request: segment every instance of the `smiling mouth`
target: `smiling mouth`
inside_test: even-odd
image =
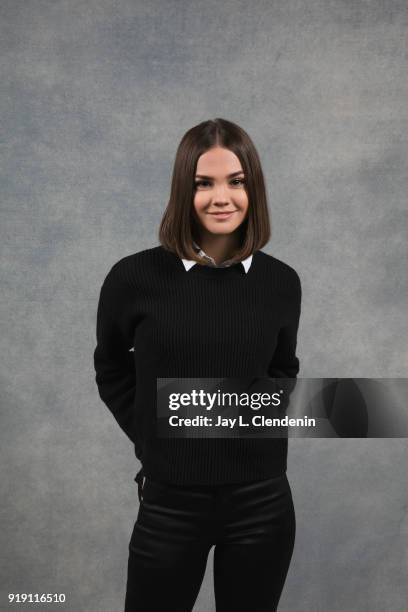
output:
[[[207,213],[215,216],[227,216],[233,213],[234,212],[236,212],[236,210],[231,210],[233,211],[228,211],[212,213]]]

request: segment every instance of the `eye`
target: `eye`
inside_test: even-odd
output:
[[[245,179],[241,178],[231,179],[231,184],[234,186],[238,186],[246,184],[245,183]],[[210,181],[203,179],[204,180],[195,181],[195,184],[194,182],[196,188],[200,187],[204,187],[210,184]]]
[[[201,181],[196,181],[195,184],[196,187],[202,186],[203,184],[207,184],[210,182],[206,180],[199,180]]]

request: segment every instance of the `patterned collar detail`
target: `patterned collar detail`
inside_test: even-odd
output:
[[[217,267],[228,267],[232,265],[230,260],[226,260],[217,265],[214,259],[203,251],[197,243],[193,241],[193,246],[197,251],[198,255],[202,257],[210,266]],[[250,256],[241,261],[245,271],[247,273],[251,265],[252,261],[252,254]],[[181,259],[187,272],[198,262],[193,261],[195,260]]]

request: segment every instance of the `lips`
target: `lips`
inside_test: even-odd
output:
[[[230,215],[235,212],[237,211],[233,210],[232,211],[228,211],[213,213],[207,213],[210,214],[216,217],[226,217]]]

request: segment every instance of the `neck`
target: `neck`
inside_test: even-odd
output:
[[[235,233],[220,235],[202,232],[197,242],[203,251],[214,259],[217,264],[218,264],[232,257],[239,247],[239,236]]]

